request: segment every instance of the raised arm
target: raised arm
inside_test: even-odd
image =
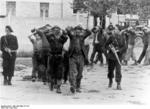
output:
[[[72,27],[68,27],[64,30],[66,30],[66,32],[70,39],[72,39],[74,35],[74,32]]]
[[[63,44],[67,41],[68,37],[67,36],[67,32],[63,30],[62,36],[61,36],[60,40]]]
[[[85,35],[84,33],[83,39],[85,39],[89,36],[91,35],[91,31],[87,29],[85,31]]]

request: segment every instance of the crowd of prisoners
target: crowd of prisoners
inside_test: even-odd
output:
[[[48,24],[42,27],[30,30],[32,34],[28,37],[33,45],[33,52],[32,61],[33,65],[32,76],[32,82],[36,82],[37,79],[41,79],[45,86],[47,83],[52,92],[55,88],[57,93],[61,93],[61,87],[62,83],[69,81],[70,85],[70,91],[73,93],[81,93],[81,81],[83,76],[83,72],[84,66],[92,66],[98,62],[100,62],[101,67],[105,64],[108,66],[108,72],[107,76],[109,81],[108,83],[108,87],[111,88],[113,84],[113,79],[114,77],[117,84],[117,90],[122,90],[121,83],[122,76],[121,69],[122,65],[128,65],[128,61],[132,58],[134,66],[142,63],[141,62],[145,56],[144,65],[150,65],[150,28],[146,26],[136,25],[138,26],[131,26],[120,28],[122,27],[118,25],[114,26],[111,22],[108,27],[104,29],[100,26],[94,26],[91,30],[83,28],[82,24],[74,27],[69,26],[63,29],[58,26],[52,26]],[[7,76],[12,77],[11,71],[7,71],[5,64],[9,63],[10,59],[4,57],[14,57],[9,54],[11,53],[19,47],[5,47],[9,45],[3,37],[1,39],[1,49],[3,53],[3,66],[4,84],[7,85]],[[137,39],[141,39],[143,43],[143,49],[140,56],[137,61],[134,51]],[[11,29],[8,25],[6,28],[6,38],[10,37]],[[89,56],[90,43],[88,43],[88,40],[92,40],[92,54]],[[104,57],[106,61],[104,64]],[[13,48],[9,50],[8,48]]]

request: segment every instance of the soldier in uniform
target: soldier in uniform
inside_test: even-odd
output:
[[[57,93],[61,93],[61,87],[63,76],[63,46],[66,41],[67,41],[67,37],[65,32],[61,30],[58,26],[54,26],[51,30],[52,30],[52,34],[48,35],[47,38],[48,41],[50,45],[51,49],[51,59],[49,61],[50,69],[48,73],[50,74],[51,78],[51,90],[53,90],[54,86],[55,85],[57,89],[56,93],[57,91]]]
[[[6,31],[6,35],[1,37],[1,45],[2,57],[3,61],[2,65],[3,69],[4,83],[4,85],[12,85],[11,80],[14,75],[15,62],[16,58],[16,51],[18,48],[18,44],[17,37],[11,34],[13,31],[11,27],[10,26],[6,26],[5,31]]]
[[[70,86],[70,91],[73,93],[77,92],[81,92],[80,88],[82,76],[83,69],[84,65],[84,61],[89,59],[88,58],[87,55],[84,53],[86,53],[85,48],[84,41],[90,34],[91,36],[91,32],[90,31],[86,29],[87,30],[82,30],[84,29],[80,26],[76,26],[75,28],[70,27],[66,28],[67,33],[70,38],[70,42],[69,55],[69,79],[71,87]]]
[[[121,38],[119,32],[120,31],[114,30],[109,33],[109,37],[105,44],[105,47],[108,51],[107,57],[108,59],[108,75],[109,83],[108,87],[112,87],[114,75],[114,69],[115,71],[115,79],[117,83],[117,89],[120,90],[121,90],[121,80],[122,76],[121,71],[121,65],[119,61],[121,61],[122,57],[122,55],[125,49],[126,49],[125,44],[125,40],[122,36]],[[116,54],[116,56],[114,52],[118,53]]]

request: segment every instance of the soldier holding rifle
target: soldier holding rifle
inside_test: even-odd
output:
[[[122,37],[120,35],[118,30],[114,30],[108,33],[110,37],[108,39],[105,45],[105,47],[108,51],[108,75],[109,83],[108,87],[111,88],[113,83],[114,74],[114,70],[116,71],[115,75],[115,79],[117,83],[117,90],[121,90],[121,80],[122,76],[121,71],[121,65],[120,60],[121,62],[122,56],[123,54],[125,49],[126,49],[125,43],[125,39]]]
[[[2,57],[3,61],[2,65],[3,69],[4,83],[4,85],[12,85],[11,80],[14,75],[15,62],[16,58],[16,51],[18,48],[18,44],[17,37],[11,34],[13,31],[11,27],[10,26],[6,26],[5,29],[6,35],[1,37],[1,45]]]

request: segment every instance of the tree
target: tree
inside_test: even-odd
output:
[[[105,28],[105,21],[106,23],[105,17],[106,15],[110,15],[110,10],[113,10],[117,7],[114,7],[118,4],[116,3],[119,3],[119,0],[74,0],[73,5],[73,9],[75,9],[77,11],[82,10],[91,12],[89,13],[94,16],[94,26],[98,25],[97,24],[97,20],[98,16],[100,18],[102,27]]]
[[[150,16],[150,0],[143,0],[139,2],[139,11],[138,12],[140,13],[138,13],[141,19],[146,19],[150,18],[149,14]]]

